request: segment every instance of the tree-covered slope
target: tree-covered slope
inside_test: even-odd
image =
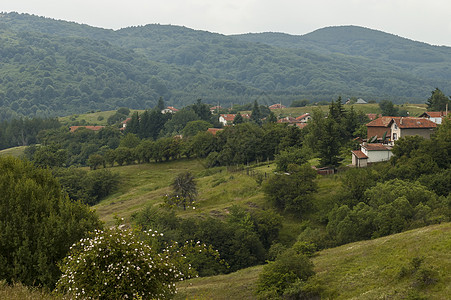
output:
[[[154,106],[159,97],[176,106],[186,106],[201,97],[206,103],[221,103],[222,107],[234,103],[247,103],[257,99],[264,104],[282,103],[287,104],[296,99],[307,98],[312,101],[329,100],[339,96],[348,97],[353,96],[379,100],[386,99],[398,102],[424,102],[435,87],[440,87],[447,95],[451,89],[451,69],[449,48],[430,46],[385,34],[352,27],[326,28],[302,37],[274,34],[228,36],[176,26],[156,24],[122,29],[114,31],[63,21],[17,13],[1,13],[0,21],[0,119],[32,115],[48,116],[65,115],[93,110],[106,110],[124,106],[141,109]],[[419,56],[418,62],[411,64],[406,53]],[[426,47],[421,52],[411,45]],[[337,29],[344,34],[333,34]]]
[[[291,49],[303,49],[326,55],[337,54],[343,54],[349,56],[365,57],[374,61],[378,61],[388,63],[401,68],[402,70],[424,78],[431,78],[439,80],[451,80],[451,47],[429,45],[425,43],[411,40],[391,34],[376,30],[355,26],[339,26],[323,28],[302,36],[290,35],[282,33],[267,33],[236,35],[235,37],[241,40],[271,45],[277,47]]]

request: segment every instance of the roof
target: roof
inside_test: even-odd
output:
[[[288,117],[281,118],[276,122],[280,123],[297,123],[298,121],[297,119],[293,117],[287,116]]]
[[[422,118],[402,117],[394,117],[393,120],[399,128],[407,129],[410,128],[433,128],[437,127],[437,124],[433,122],[428,119]]]
[[[296,117],[296,120],[301,120],[306,118],[310,116],[310,114],[308,113],[306,113],[298,117]]]
[[[441,111],[439,112],[424,112],[424,113],[420,115],[420,117],[424,117],[437,118],[444,117],[448,115],[448,113],[447,111],[443,112],[445,111]]]
[[[169,106],[166,108],[175,112],[176,112],[179,110],[171,106]]]
[[[268,107],[271,109],[276,109],[285,108],[287,107],[281,104],[274,104]]]
[[[391,149],[385,145],[378,143],[369,143],[361,146],[366,149],[368,151],[391,151]]]
[[[225,121],[229,122],[233,122],[234,118],[235,120],[236,114],[220,114],[221,117],[224,118]]]
[[[98,131],[104,128],[106,126],[70,126],[70,132],[75,132],[77,130],[81,128],[83,128],[94,131]]]
[[[219,110],[217,109],[222,109],[222,107],[220,106],[212,106],[211,108],[210,106],[210,111]]]
[[[394,117],[388,116],[382,116],[384,117],[380,117],[366,124],[367,127],[389,127],[391,124],[391,122]]]
[[[361,98],[359,98],[356,102],[355,104],[367,104],[367,102]]]
[[[214,135],[217,135],[215,134],[219,131],[221,131],[224,129],[220,128],[209,128],[206,130]]]
[[[121,124],[125,124],[131,120],[131,116],[130,118],[128,118],[121,122]]]
[[[368,156],[364,154],[361,150],[352,150],[351,152],[359,159],[367,159],[368,157]]]

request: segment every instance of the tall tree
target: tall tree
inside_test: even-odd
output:
[[[340,163],[342,159],[339,156],[341,144],[340,130],[339,125],[336,121],[328,117],[323,124],[321,137],[319,141],[319,150],[320,164],[323,166],[337,167]]]
[[[262,116],[259,105],[258,104],[257,100],[255,100],[253,106],[251,114],[250,121],[256,123],[254,124],[261,125],[262,123]]]
[[[446,110],[446,106],[448,105],[448,109],[451,105],[451,101],[450,98],[445,95],[440,89],[436,88],[435,90],[431,92],[431,96],[428,99],[426,103],[428,107],[428,111],[442,111]]]
[[[239,124],[244,123],[244,120],[240,112],[238,112],[235,117],[233,121],[233,125],[235,125]]]
[[[128,133],[138,134],[140,129],[139,118],[138,112],[134,112],[136,113],[133,113],[131,118],[127,123],[126,127],[125,132]]]
[[[160,97],[158,101],[157,107],[156,107],[160,112],[165,109],[165,103],[162,97]]]

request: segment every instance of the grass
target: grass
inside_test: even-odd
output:
[[[113,172],[117,172],[120,176],[121,180],[118,191],[108,197],[93,207],[104,222],[108,225],[114,224],[116,218],[124,218],[127,223],[133,214],[148,205],[160,205],[163,200],[163,196],[171,191],[170,185],[178,173],[188,170],[195,175],[198,192],[198,199],[194,205],[195,209],[178,210],[177,214],[188,217],[209,215],[222,218],[228,214],[228,209],[235,204],[251,207],[263,207],[267,205],[260,187],[254,177],[247,175],[247,171],[230,172],[224,167],[205,169],[202,160],[179,160],[166,162],[134,165],[110,168]],[[269,175],[275,166],[261,165],[254,169],[258,172]]]
[[[63,125],[70,126],[77,122],[83,122],[83,119],[86,123],[86,125],[106,126],[108,118],[116,113],[116,109],[112,111],[103,111],[91,112],[84,114],[76,114],[68,116],[60,117],[59,120]],[[135,111],[140,113],[144,110],[130,110],[130,117]]]
[[[10,156],[19,157],[23,154],[26,147],[27,146],[18,146],[20,147],[15,147],[2,150],[0,150],[0,156]]]
[[[26,287],[20,284],[16,284],[12,286],[7,285],[5,282],[0,281],[0,299],[17,300],[51,300],[62,299],[62,297],[52,295],[37,288]]]
[[[417,229],[373,240],[357,242],[321,251],[313,260],[315,266],[316,278],[326,290],[322,299],[421,299],[448,299],[451,294],[451,222]],[[179,292],[178,299],[255,299],[254,290],[256,279],[264,266],[256,266],[230,274],[189,280],[178,284]],[[408,266],[414,257],[424,257],[424,265],[438,272],[438,282],[434,285],[420,289],[413,288],[411,278],[399,278],[401,269]]]

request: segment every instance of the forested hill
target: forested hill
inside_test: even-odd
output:
[[[180,106],[191,104],[200,98],[205,102],[227,106],[233,103],[247,103],[257,99],[261,104],[272,104],[280,101],[288,106],[292,100],[306,98],[313,102],[352,96],[378,100],[387,99],[396,102],[424,102],[436,86],[448,95],[451,91],[451,66],[449,48],[429,46],[381,33],[363,39],[358,37],[368,35],[353,33],[364,29],[352,27],[341,39],[332,30],[347,31],[343,28],[328,28],[300,37],[273,34],[228,36],[171,25],[151,25],[132,27],[114,31],[63,21],[17,13],[0,13],[0,119],[33,115],[46,116],[65,115],[93,110],[108,110],[123,106],[139,109],[153,107],[160,96],[169,104]],[[406,62],[403,52],[422,56],[424,61]],[[381,44],[390,46],[392,53],[384,54]],[[423,53],[411,46],[425,47]],[[303,48],[299,39],[308,40]],[[393,59],[397,50],[399,60]],[[359,51],[354,45],[362,44]],[[276,41],[286,39],[283,44]],[[391,41],[382,40],[379,35]]]
[[[355,26],[339,26],[319,29],[311,33],[301,36],[292,35],[281,33],[253,33],[233,36],[241,40],[260,43],[282,48],[293,49],[303,49],[326,55],[339,54],[362,57],[387,63],[388,62],[401,68],[406,71],[411,70],[413,74],[424,77],[451,80],[451,47],[441,46],[435,46],[424,43],[411,40],[391,34],[376,30]]]

